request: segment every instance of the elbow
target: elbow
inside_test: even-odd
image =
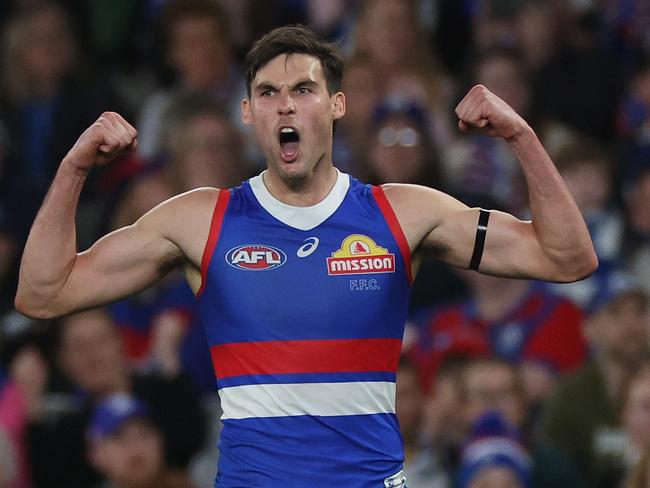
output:
[[[582,253],[578,256],[572,256],[572,258],[560,263],[559,270],[559,277],[556,281],[563,283],[569,283],[582,280],[588,277],[596,271],[599,264],[598,259],[594,250],[591,247],[589,250]]]
[[[53,307],[49,305],[47,300],[43,297],[35,296],[23,291],[19,288],[14,299],[14,306],[17,311],[26,316],[35,319],[39,319],[46,320],[55,318],[63,314],[56,311]]]

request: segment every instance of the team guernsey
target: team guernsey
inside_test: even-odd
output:
[[[395,382],[411,282],[410,252],[404,235],[381,187],[368,186],[339,171],[334,187],[323,201],[312,207],[291,207],[277,200],[267,191],[261,174],[228,191],[219,192],[202,261],[202,284],[197,296],[214,366],[223,413],[216,488],[295,488],[344,486],[358,488],[404,487],[403,445],[395,412]]]

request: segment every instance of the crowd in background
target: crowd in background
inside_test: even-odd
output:
[[[84,129],[106,110],[120,112],[139,129],[139,150],[90,173],[77,214],[79,247],[84,250],[107,231],[130,224],[166,198],[199,186],[231,187],[264,169],[264,160],[239,116],[239,101],[247,93],[239,63],[253,40],[275,26],[302,22],[338,44],[346,60],[343,87],[348,111],[335,130],[334,165],[369,183],[396,182],[425,184],[450,193],[469,205],[504,210],[527,219],[527,185],[507,142],[476,134],[460,135],[453,110],[469,87],[480,82],[505,100],[530,123],[546,147],[585,217],[600,261],[599,270],[581,283],[562,285],[496,278],[450,268],[426,255],[419,262],[398,374],[397,412],[405,443],[405,466],[409,488],[580,488],[646,488],[650,479],[650,19],[648,0],[25,0],[0,0],[0,487],[67,487],[209,487],[216,471],[219,406],[214,373],[192,293],[181,274],[171,274],[154,287],[125,301],[51,322],[31,320],[12,310],[19,259],[31,224],[61,159]]]

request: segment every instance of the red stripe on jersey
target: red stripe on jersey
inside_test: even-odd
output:
[[[368,339],[301,340],[289,341],[264,341],[223,344],[211,347],[211,355],[217,378],[223,378],[246,375],[304,373],[369,372],[396,372],[401,349],[401,339],[372,338]]]
[[[202,257],[201,266],[201,286],[196,295],[197,298],[201,296],[205,287],[207,279],[207,273],[216,244],[217,244],[223,220],[230,196],[230,191],[221,189],[219,193],[212,217],[209,234]]]
[[[409,284],[413,283],[411,261],[411,254],[409,245],[404,234],[401,226],[381,186],[374,186],[372,189],[372,194],[390,229],[396,241],[401,252]]]

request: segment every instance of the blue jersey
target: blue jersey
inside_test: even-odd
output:
[[[214,366],[223,412],[219,467],[215,486],[222,488],[290,488],[348,486],[357,488],[402,487],[403,445],[395,412],[395,383],[410,289],[410,256],[409,247],[382,189],[361,183],[340,172],[333,190],[321,203],[311,207],[291,207],[275,199],[266,188],[260,175],[229,191],[220,191],[202,261],[202,285],[197,295]]]

